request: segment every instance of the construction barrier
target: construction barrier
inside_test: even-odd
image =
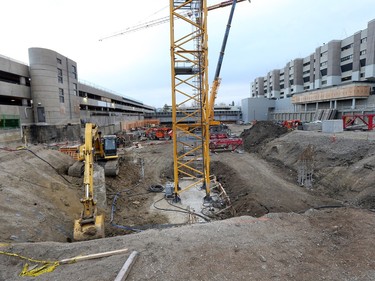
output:
[[[60,146],[59,151],[70,156],[76,161],[80,160],[79,159],[79,147],[78,145],[76,146],[67,146],[61,147]]]
[[[156,126],[160,124],[160,120],[158,119],[148,119],[146,120],[128,121],[122,121],[121,123],[121,127],[122,131],[130,130],[136,128],[145,127]]]

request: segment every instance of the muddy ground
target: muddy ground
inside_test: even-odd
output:
[[[68,177],[65,172],[72,160],[51,147],[32,146],[27,150],[0,149],[1,168],[0,227],[1,250],[39,259],[54,260],[126,247],[141,253],[129,276],[129,280],[232,280],[375,280],[374,262],[372,256],[375,251],[375,220],[374,216],[375,202],[375,132],[345,132],[334,135],[317,132],[293,131],[289,132],[267,123],[260,123],[249,129],[243,126],[231,126],[234,133],[242,134],[245,140],[244,152],[211,154],[212,170],[227,191],[238,217],[206,224],[191,225],[155,230],[158,225],[165,225],[171,222],[171,212],[152,212],[152,204],[163,195],[149,191],[149,186],[166,183],[170,178],[170,168],[172,164],[172,145],[169,141],[145,142],[137,147],[123,148],[124,158],[118,178],[107,178],[107,208],[99,211],[106,213],[106,239],[85,242],[65,243],[24,243],[47,241],[70,242],[72,238],[72,221],[79,216],[81,208],[80,200],[82,189],[80,179]],[[127,258],[128,254],[59,267],[53,272],[40,276],[36,280],[113,280]],[[308,145],[313,147],[314,176],[312,189],[300,186],[297,182],[300,155]],[[0,255],[0,280],[16,280],[24,262],[17,258]]]

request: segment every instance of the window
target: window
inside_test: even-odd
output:
[[[366,50],[362,50],[361,52],[360,50],[360,55],[365,55],[366,54]]]
[[[61,88],[59,88],[59,99],[60,103],[64,103],[64,90]]]
[[[327,75],[327,68],[323,69],[319,72],[321,72],[321,75],[322,77]]]
[[[347,60],[349,60],[353,58],[353,55],[348,55],[350,56],[346,56],[342,58],[341,57],[341,62],[343,62]]]
[[[365,37],[361,39],[360,43],[363,44],[361,43],[366,43],[367,41],[367,37]]]
[[[77,79],[77,69],[75,65],[72,65],[72,73],[74,78]]]
[[[304,62],[303,66],[306,66],[310,65],[310,61],[309,61],[305,63]]]
[[[78,96],[78,88],[76,83],[73,83],[73,87],[74,95],[77,96]]]
[[[59,83],[63,83],[63,78],[62,69],[58,69],[60,68],[56,69],[58,70],[58,81]]]
[[[320,67],[324,67],[327,66],[327,61],[320,63]]]
[[[353,43],[349,44],[341,48],[341,52],[342,51],[352,48],[353,44],[351,44]]]
[[[327,80],[323,80],[325,81],[322,81],[322,85],[326,85],[327,84]]]
[[[353,64],[351,63],[344,65],[341,66],[341,71],[344,72],[352,70]]]
[[[58,64],[62,64],[62,60],[59,58],[57,58],[57,62]]]
[[[346,76],[348,77],[343,77],[341,80],[342,82],[351,80],[351,76]]]

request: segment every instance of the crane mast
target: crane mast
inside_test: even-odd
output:
[[[205,188],[206,194],[205,199],[210,200],[210,177],[209,132],[209,121],[208,116],[209,112],[208,99],[209,86],[208,79],[208,69],[207,0],[170,0],[170,20],[171,64],[172,104],[173,142],[174,177],[174,198],[178,202],[180,193],[198,184]],[[181,177],[188,178],[193,181],[182,188],[179,183]],[[198,105],[194,110],[187,109],[191,102]]]

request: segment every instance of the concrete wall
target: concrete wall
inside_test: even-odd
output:
[[[36,142],[41,143],[46,143],[68,141],[75,141],[80,140],[81,126],[79,123],[74,125],[65,125],[61,126],[57,125],[47,125],[49,126],[37,125],[23,126],[23,131],[24,137],[27,141],[27,143],[32,143]]]
[[[280,99],[275,101],[274,106],[275,107],[274,111],[294,111],[294,106],[291,101],[291,98],[283,98],[285,99]]]
[[[20,143],[21,145],[22,139],[22,135],[21,130],[15,129],[11,129],[9,130],[0,130],[0,143],[4,144],[11,143]]]
[[[336,120],[324,120],[322,123],[322,132],[325,133],[334,133],[343,132],[343,121],[340,119]]]
[[[250,122],[256,120],[260,121],[269,120],[269,110],[275,106],[275,100],[271,100],[264,98],[247,98],[242,100],[241,99],[242,118],[245,123]]]

